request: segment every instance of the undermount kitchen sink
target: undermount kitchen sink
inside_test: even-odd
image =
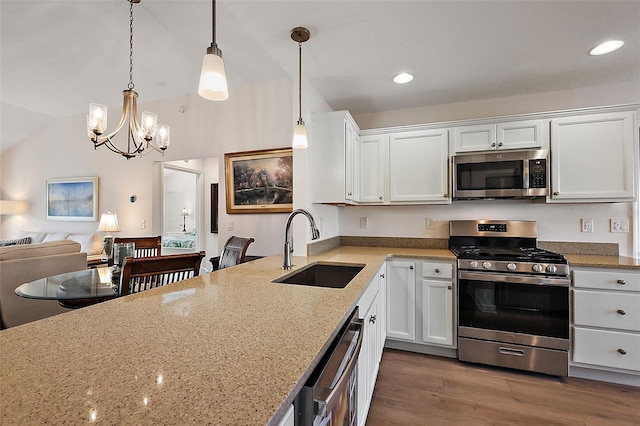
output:
[[[346,287],[349,283],[366,265],[362,264],[339,263],[321,262],[314,262],[300,269],[290,273],[272,281],[275,283],[281,283],[321,287],[340,288]]]

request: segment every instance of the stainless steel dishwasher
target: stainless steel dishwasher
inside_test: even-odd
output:
[[[298,395],[294,403],[296,415],[295,426],[357,426],[357,388],[357,364],[363,337],[362,328],[363,322],[358,317],[358,308],[356,308],[349,318],[309,379]]]

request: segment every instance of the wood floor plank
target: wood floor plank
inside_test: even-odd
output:
[[[530,426],[550,425],[565,426],[613,426],[640,425],[640,388],[611,384],[582,379],[562,378],[459,362],[457,360],[389,349],[385,349],[366,426],[396,426],[448,425],[501,426],[511,425]]]

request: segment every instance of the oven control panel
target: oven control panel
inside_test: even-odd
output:
[[[488,224],[484,223],[482,224],[478,224],[478,231],[481,232],[507,232],[507,225],[504,223],[497,223],[499,224],[494,223]]]
[[[466,259],[458,259],[458,269],[463,270],[479,270],[499,272],[512,272],[533,275],[542,275],[565,276],[569,276],[569,268],[567,264],[551,264],[531,262],[523,262],[501,261],[496,260],[492,261],[482,261]]]

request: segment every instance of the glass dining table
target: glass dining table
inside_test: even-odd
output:
[[[112,282],[112,267],[99,267],[51,276],[20,285],[15,290],[16,295],[26,298],[45,300],[58,300],[61,306],[74,309],[90,305],[118,297],[118,282]]]

